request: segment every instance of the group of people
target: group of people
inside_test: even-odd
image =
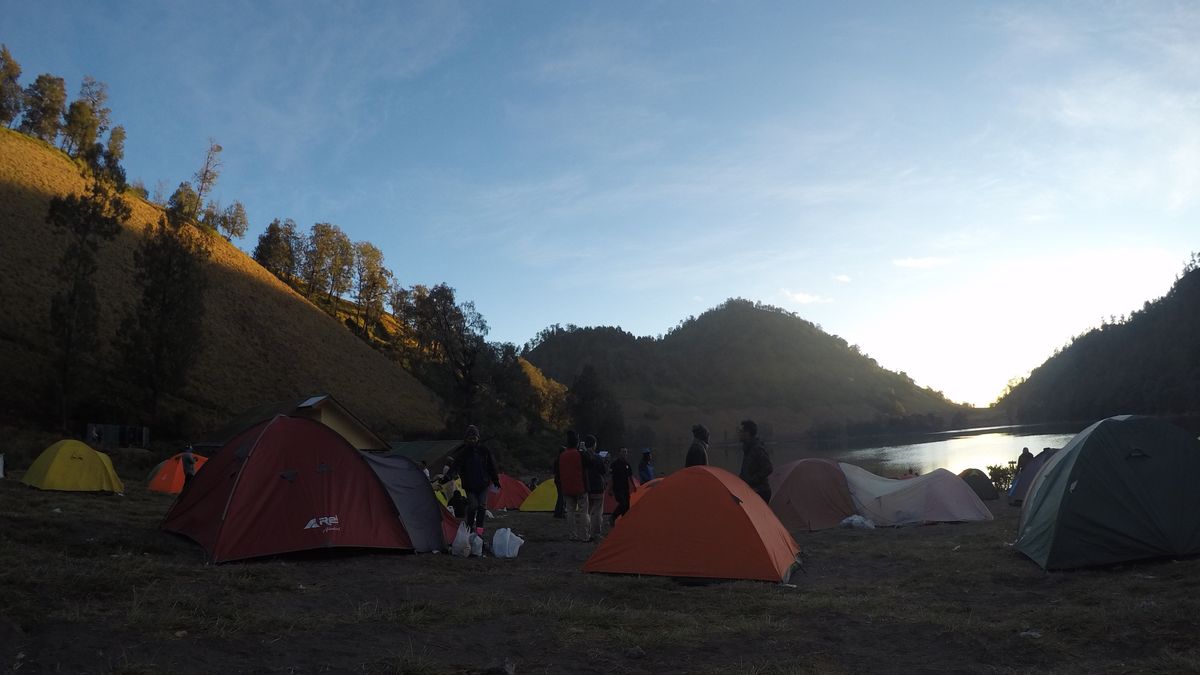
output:
[[[553,479],[559,496],[554,516],[567,518],[570,541],[592,542],[604,536],[604,496],[611,491],[616,506],[611,515],[611,528],[629,511],[632,492],[637,489],[634,476],[643,484],[656,479],[652,450],[644,448],[636,470],[629,460],[629,449],[621,446],[614,456],[599,450],[595,435],[580,436],[575,430],[566,432],[566,443],[553,462]],[[471,425],[466,428],[463,445],[451,455],[441,475],[433,479],[436,484],[451,485],[457,476],[463,490],[448,496],[451,508],[463,513],[465,523],[479,536],[483,537],[488,490],[500,488],[499,472],[490,450],[481,442],[478,427]],[[768,479],[773,469],[769,453],[758,435],[757,423],[747,418],[738,424],[738,437],[742,447],[742,458],[739,477],[766,502],[770,501],[771,491]],[[692,426],[693,440],[685,456],[684,467],[708,465],[710,432],[702,423]],[[422,463],[425,474],[429,476],[428,468]]]
[[[569,540],[591,542],[603,535],[603,506],[605,498],[606,473],[612,477],[611,490],[616,506],[612,514],[611,526],[615,527],[617,522],[629,509],[631,492],[638,489],[633,481],[633,468],[628,462],[628,448],[621,447],[609,466],[604,465],[607,453],[597,451],[597,439],[590,435],[581,440],[575,431],[568,431],[565,446],[554,461],[554,480],[560,496],[563,516],[569,520]],[[768,479],[774,468],[764,443],[758,437],[758,427],[754,421],[747,419],[738,424],[738,435],[743,454],[739,477],[766,502],[770,501],[771,491]],[[684,468],[707,465],[710,434],[705,425],[697,424],[692,427],[693,440],[685,457]],[[638,482],[645,484],[656,478],[651,449],[643,449],[637,472]]]

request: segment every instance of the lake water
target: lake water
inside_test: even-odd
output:
[[[820,456],[860,466],[880,475],[896,477],[912,468],[922,475],[938,468],[944,468],[956,474],[968,468],[977,468],[986,472],[989,465],[1004,465],[1017,459],[1023,447],[1028,447],[1034,455],[1046,447],[1061,448],[1073,437],[1074,433],[1034,434],[1016,434],[1005,432],[992,432],[953,437],[918,443],[891,445],[830,453],[798,453],[785,461],[806,456]]]
[[[967,468],[977,468],[986,472],[989,465],[1004,465],[1017,459],[1023,447],[1028,447],[1034,455],[1046,447],[1062,448],[1080,429],[1058,427],[1053,428],[1007,427],[960,430],[929,435],[918,439],[908,438],[901,442],[880,441],[877,446],[857,448],[819,448],[800,443],[768,442],[775,467],[800,458],[819,457],[857,465],[879,475],[897,478],[911,468],[923,475],[937,468],[944,468],[956,474]],[[737,471],[741,453],[734,444],[721,445],[724,451],[710,452],[710,461]]]

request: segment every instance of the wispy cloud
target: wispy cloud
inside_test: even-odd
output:
[[[801,292],[792,291],[787,289],[782,289],[780,291],[787,300],[795,304],[804,305],[832,303],[833,301],[831,298],[827,298],[817,295]]]
[[[911,269],[930,269],[944,266],[950,262],[950,259],[939,257],[922,257],[918,258],[910,257],[892,260],[892,264],[897,267]]]
[[[852,280],[850,276],[845,274],[833,275],[832,279],[840,283],[847,284],[851,283]]]

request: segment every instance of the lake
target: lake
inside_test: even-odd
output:
[[[1046,447],[1062,448],[1081,428],[1057,426],[1052,427],[998,427],[958,430],[927,435],[917,439],[909,437],[901,441],[882,439],[873,447],[845,448],[818,448],[802,443],[768,443],[776,467],[799,458],[819,457],[857,465],[879,475],[897,478],[911,468],[922,475],[938,468],[944,468],[956,474],[967,468],[977,468],[986,472],[989,465],[1003,465],[1016,460],[1024,446],[1035,455]]]
[[[1027,447],[1035,455],[1045,447],[1062,448],[1075,434],[1071,433],[1037,434],[1018,434],[1007,432],[991,432],[946,438],[925,442],[884,446],[830,453],[800,453],[788,457],[785,462],[807,456],[820,456],[860,466],[879,475],[897,477],[911,468],[923,475],[937,468],[945,468],[956,474],[968,468],[977,468],[986,472],[989,465],[1004,465],[1017,459],[1023,447]]]
[[[986,472],[989,465],[1004,465],[1017,459],[1023,447],[1028,447],[1034,455],[1046,447],[1060,448],[1087,425],[1082,423],[991,427],[957,430],[899,438],[859,439],[842,448],[799,441],[767,440],[767,446],[776,467],[801,458],[816,457],[854,464],[882,476],[899,477],[911,468],[923,475],[937,468],[944,468],[956,474],[967,468],[977,468]],[[709,454],[709,462],[737,473],[740,467],[741,453],[739,444],[726,442],[712,445]],[[1200,433],[1200,418],[1192,417],[1166,418],[1193,433]],[[682,451],[678,455],[668,454],[666,464],[682,463]]]

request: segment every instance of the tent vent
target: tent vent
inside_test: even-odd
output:
[[[731,493],[731,495],[730,495],[736,504],[742,504],[743,502],[744,501],[737,496]]]
[[[294,481],[298,474],[296,470],[288,470],[281,473],[280,477],[290,482]]]
[[[320,473],[328,473],[332,471],[331,467],[323,462],[318,465],[317,472]]]
[[[1143,450],[1139,448],[1133,448],[1126,457],[1126,459],[1143,458],[1150,458],[1150,455]]]

